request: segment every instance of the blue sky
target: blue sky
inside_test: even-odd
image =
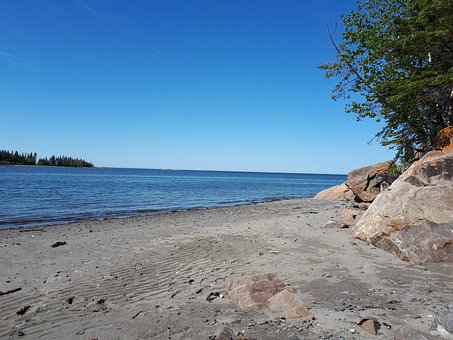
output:
[[[347,173],[351,169],[392,158],[394,154],[376,142],[368,143],[380,127],[373,121],[356,123],[354,116],[344,113],[344,104],[330,99],[334,81],[326,80],[317,66],[334,58],[334,51],[328,39],[327,26],[334,27],[341,13],[349,11],[355,6],[352,0],[246,0],[120,0],[17,0],[0,2],[0,149],[36,152],[41,156],[60,154],[85,158],[98,166],[292,172]]]

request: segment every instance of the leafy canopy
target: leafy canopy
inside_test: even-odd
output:
[[[333,99],[344,98],[348,100],[346,111],[357,115],[357,119],[370,118],[384,121],[384,127],[377,135],[383,145],[396,149],[396,158],[405,163],[410,163],[420,155],[432,149],[438,132],[442,128],[453,124],[453,0],[357,0],[357,9],[341,17],[345,27],[340,44],[337,45],[331,36],[332,41],[337,51],[337,61],[320,66],[327,78],[335,77],[340,79],[333,91]]]

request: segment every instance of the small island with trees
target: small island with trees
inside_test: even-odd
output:
[[[0,165],[15,165],[48,166],[71,167],[79,167],[90,168],[94,167],[94,164],[83,159],[74,158],[65,156],[56,156],[54,155],[49,158],[38,158],[37,153],[19,153],[18,151],[14,151],[0,150]]]

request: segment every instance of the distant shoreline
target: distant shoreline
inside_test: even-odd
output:
[[[83,159],[75,158],[63,155],[58,155],[60,156],[53,155],[50,157],[38,157],[38,154],[35,152],[26,153],[17,151],[10,151],[2,149],[0,151],[0,165],[15,165],[38,166],[50,166],[73,167],[94,167],[94,164]]]
[[[85,167],[67,166],[62,166],[44,165],[34,165],[16,164],[0,164],[0,166],[5,166],[24,167],[39,167],[58,168],[82,168],[86,169],[91,168],[104,168],[102,167],[95,167],[97,166],[89,167]]]
[[[0,164],[0,167],[3,166],[25,167],[36,167],[55,168],[79,168],[83,169],[98,168],[105,168],[103,167],[98,167],[94,166],[90,167],[86,167],[68,166],[64,166],[46,165],[41,165],[35,164],[31,165],[23,164]]]

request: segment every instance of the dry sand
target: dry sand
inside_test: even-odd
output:
[[[99,221],[87,221],[43,228],[0,230],[0,292],[22,290],[0,295],[0,339],[212,339],[225,326],[247,339],[323,339],[390,339],[396,326],[402,324],[427,333],[436,311],[453,300],[453,268],[451,263],[412,267],[391,255],[352,238],[349,229],[325,229],[324,224],[341,204],[312,199],[298,199],[253,205],[188,211],[169,214]],[[268,311],[240,311],[226,298],[219,297],[208,303],[205,298],[212,292],[222,292],[226,282],[234,276],[274,272],[288,285],[288,289],[313,312],[317,319],[310,323],[294,320],[283,320]],[[355,324],[364,316],[376,317],[383,325],[376,337],[367,333]],[[56,248],[50,246],[58,241],[68,242]]]

